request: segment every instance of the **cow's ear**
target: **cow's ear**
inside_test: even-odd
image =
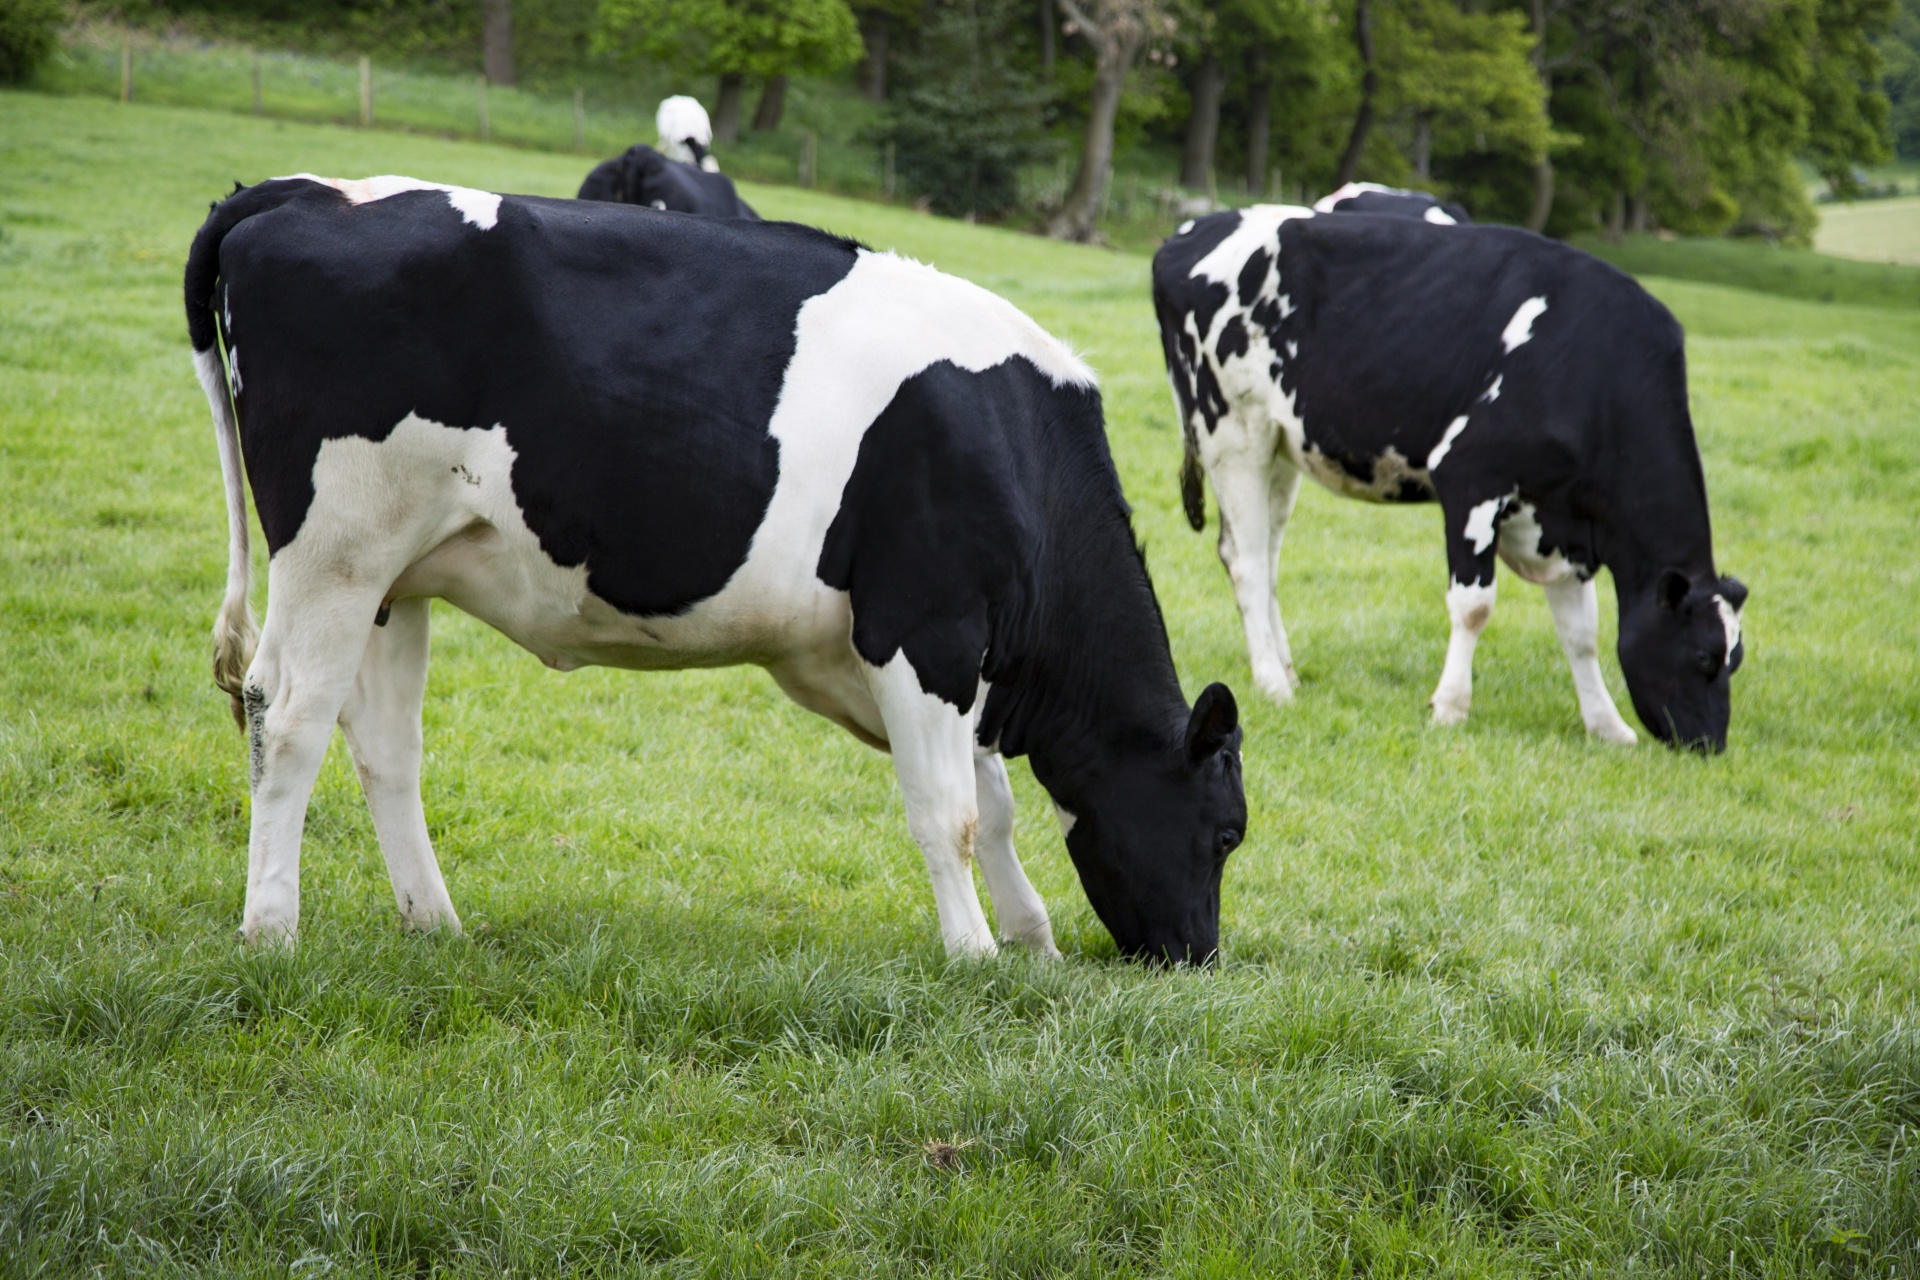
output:
[[[1742,582],[1729,576],[1721,579],[1718,585],[1718,592],[1728,604],[1737,613],[1742,609],[1749,596],[1749,590]]]
[[[1691,589],[1690,583],[1685,575],[1674,569],[1667,569],[1662,572],[1656,583],[1656,599],[1661,608],[1671,611],[1678,609],[1685,600]]]
[[[1194,704],[1185,736],[1186,751],[1189,762],[1198,763],[1218,752],[1232,737],[1238,727],[1237,704],[1229,688],[1217,682],[1206,687]]]

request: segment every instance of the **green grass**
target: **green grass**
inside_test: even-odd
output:
[[[1896,262],[1920,269],[1920,195],[1849,203],[1824,204],[1820,210],[1820,225],[1815,234],[1815,246],[1821,253],[1873,262]]]
[[[1855,261],[1821,252],[1781,248],[1750,240],[1687,238],[1666,240],[1650,235],[1633,235],[1611,244],[1596,234],[1576,238],[1577,245],[1636,275],[1690,280],[1808,301],[1901,309],[1920,309],[1920,266],[1888,262],[1886,254],[1875,255],[1876,261]],[[1847,206],[1820,206],[1823,222]]]
[[[1541,596],[1512,580],[1482,647],[1473,722],[1458,732],[1424,724],[1446,637],[1438,515],[1303,494],[1279,582],[1305,684],[1292,709],[1245,705],[1251,833],[1225,880],[1224,963],[1215,973],[1149,972],[1113,960],[1025,766],[1015,766],[1020,845],[1069,958],[948,965],[885,758],[789,705],[758,671],[556,674],[453,610],[437,609],[425,793],[466,938],[403,937],[351,770],[337,751],[314,794],[301,945],[291,955],[237,946],[246,823],[244,752],[205,661],[226,546],[207,411],[189,370],[178,289],[187,238],[231,180],[288,172],[405,173],[514,191],[570,192],[578,162],[528,151],[97,100],[0,94],[0,1040],[0,1274],[899,1276],[1896,1276],[1920,1270],[1920,859],[1913,840],[1920,779],[1919,315],[1653,280],[1688,327],[1696,410],[1723,565],[1754,587],[1729,754],[1709,760],[1586,742]],[[750,187],[754,202],[926,258],[1007,294],[1089,355],[1107,387],[1112,437],[1190,692],[1216,677],[1250,687],[1230,594],[1209,546],[1179,518],[1174,431],[1146,291],[1146,261],[792,190]]]

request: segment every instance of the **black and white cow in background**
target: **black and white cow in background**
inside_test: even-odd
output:
[[[1613,575],[1619,610],[1619,655],[1634,706],[1645,726],[1664,742],[1724,748],[1730,711],[1729,678],[1741,663],[1742,584],[1715,571],[1704,479],[1688,408],[1682,329],[1668,311],[1629,277],[1587,254],[1514,228],[1431,224],[1410,218],[1263,206],[1186,222],[1154,257],[1154,296],[1167,364],[1186,438],[1183,499],[1193,528],[1204,527],[1203,468],[1219,499],[1221,555],[1237,595],[1257,686],[1283,704],[1298,681],[1273,592],[1280,542],[1304,472],[1335,492],[1375,502],[1439,502],[1445,523],[1452,637],[1432,707],[1436,723],[1461,723],[1469,713],[1473,648],[1494,607],[1496,554],[1522,577],[1545,588],[1588,731],[1613,743],[1636,740],[1607,693],[1598,662],[1598,608],[1592,576],[1603,564]]]
[[[1054,801],[1088,899],[1126,953],[1198,961],[1216,950],[1221,867],[1246,825],[1234,697],[1213,684],[1188,708],[1109,452],[1094,377],[1072,353],[1000,297],[926,267],[797,225],[692,219],[641,208],[500,195],[397,178],[342,181],[302,175],[241,190],[215,207],[190,250],[184,286],[195,364],[216,421],[230,522],[230,576],[215,630],[215,674],[251,736],[253,799],[244,932],[255,939],[296,930],[300,841],[309,794],[336,719],[346,732],[403,915],[419,927],[458,926],[423,820],[419,778],[430,597],[478,616],[555,668],[763,665],[793,700],[893,754],[912,835],[926,857],[945,943],[956,954],[995,950],[971,877],[977,857],[1005,936],[1055,955],[1047,911],[1016,860],[1006,756],[1025,754]],[[270,547],[268,617],[257,634],[248,611],[247,482]]]
[[[757,219],[758,214],[739,197],[731,180],[719,172],[718,163],[709,151],[713,131],[706,112],[696,99],[678,95],[661,101],[656,117],[660,148],[639,144],[593,168],[575,198],[631,204],[714,217]]]
[[[1440,225],[1472,224],[1472,220],[1465,209],[1456,203],[1444,202],[1430,193],[1389,187],[1366,182],[1351,182],[1315,202],[1313,210],[1320,213],[1353,212],[1380,214],[1412,218]]]

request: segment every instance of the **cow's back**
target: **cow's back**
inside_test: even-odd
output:
[[[490,226],[465,218],[441,191],[413,191],[354,206],[326,193],[302,197],[240,223],[220,247],[246,457],[271,551],[296,537],[313,497],[312,468],[323,442],[350,436],[381,442],[409,415],[452,428],[504,428],[514,450],[514,498],[547,554],[559,565],[589,565],[594,592],[627,613],[671,614],[717,591],[744,558],[776,486],[780,448],[767,432],[794,349],[796,316],[807,299],[831,289],[854,266],[855,246],[807,228],[762,224],[749,236],[736,224],[620,206],[499,196]]]

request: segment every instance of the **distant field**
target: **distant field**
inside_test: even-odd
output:
[[[1920,196],[1858,202],[1854,204],[1831,203],[1820,207],[1820,223],[1813,242],[1820,253],[1872,262],[1898,262],[1920,268]]]
[[[1651,278],[1684,324],[1719,565],[1753,587],[1729,753],[1709,760],[1587,742],[1541,594],[1510,577],[1481,649],[1471,724],[1435,732],[1424,707],[1446,647],[1445,567],[1435,510],[1369,508],[1308,487],[1289,531],[1279,587],[1305,683],[1295,707],[1255,705],[1230,593],[1210,544],[1184,527],[1174,482],[1179,453],[1140,256],[1086,249],[788,188],[749,186],[760,207],[910,253],[1005,293],[1085,353],[1104,380],[1112,440],[1189,692],[1222,678],[1243,695],[1251,834],[1225,875],[1222,965],[1210,974],[1124,965],[1085,902],[1042,790],[1015,764],[1021,853],[1051,907],[1066,961],[948,964],[886,759],[789,704],[759,671],[556,674],[455,610],[436,607],[425,802],[467,937],[403,937],[351,768],[337,750],[317,786],[305,850],[303,941],[291,955],[237,946],[247,821],[245,749],[207,675],[207,633],[223,582],[225,539],[217,462],[180,315],[180,264],[193,229],[231,182],[296,171],[409,174],[501,190],[565,194],[580,180],[579,157],[170,107],[0,92],[0,1275],[1094,1277],[1903,1277],[1920,1273],[1920,521],[1920,316],[1890,269],[1843,262],[1830,304],[1754,291],[1792,278],[1741,266],[1737,287]]]
[[[1619,243],[1609,243],[1596,234],[1576,238],[1577,245],[1636,275],[1690,280],[1815,302],[1864,305],[1883,308],[1920,309],[1920,265],[1891,264],[1884,258],[1869,262],[1818,252],[1781,248],[1750,240],[1687,238],[1668,240],[1649,235],[1629,236]],[[1824,205],[1819,207],[1823,221],[1848,206]],[[1867,202],[1856,207],[1865,210],[1880,204],[1913,204],[1905,201]]]

